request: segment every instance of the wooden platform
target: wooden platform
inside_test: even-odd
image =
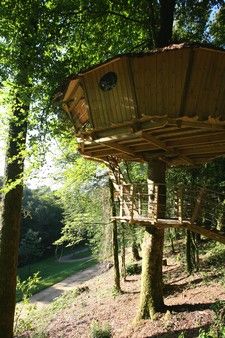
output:
[[[146,162],[153,158],[159,158],[171,165],[195,165],[206,162],[214,158],[220,157],[225,154],[225,124],[211,124],[208,122],[181,121],[167,121],[164,126],[162,121],[156,119],[153,121],[139,123],[139,127],[146,131],[134,132],[133,129],[128,127],[125,134],[111,136],[90,140],[90,141],[78,138],[80,153],[91,158],[97,158],[106,161],[110,155],[116,156],[119,160],[123,159],[129,161]]]
[[[145,227],[149,227],[170,228],[168,227],[177,228],[181,228],[185,230],[189,230],[211,239],[222,243],[225,244],[225,232],[221,232],[215,229],[207,229],[203,226],[195,223],[193,224],[188,220],[183,220],[182,222],[178,220],[170,219],[160,219],[154,220],[149,218],[149,219],[145,217],[140,217],[131,219],[129,216],[125,216],[121,217],[114,217],[111,219],[115,219],[119,221],[126,222],[130,224],[135,224],[140,225]]]

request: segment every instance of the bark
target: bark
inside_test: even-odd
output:
[[[123,225],[122,228],[122,244],[121,261],[121,274],[123,278],[124,281],[126,281],[126,256],[125,239],[125,230]]]
[[[144,238],[143,245],[142,266],[141,287],[140,302],[137,319],[145,319],[149,318],[154,319],[154,315],[156,312],[160,312],[164,310],[163,291],[162,275],[163,255],[164,233],[164,229],[152,228],[146,228]],[[166,167],[164,163],[158,160],[155,160],[148,164],[151,171],[148,177],[156,183],[160,183],[159,188],[157,218],[165,218],[166,191],[165,182]]]
[[[160,0],[160,27],[157,39],[157,46],[155,47],[163,47],[169,45],[172,41],[173,20],[174,18],[175,5],[176,1],[174,0]]]
[[[148,318],[154,318],[154,312],[161,311],[164,309],[162,279],[162,262],[163,254],[164,234],[164,230],[160,229],[155,229],[151,237],[148,228],[145,232],[144,241],[144,250],[142,260],[142,279],[140,301],[139,311],[138,312],[137,319]],[[160,0],[160,26],[155,47],[163,47],[171,43],[172,39],[173,22],[175,7],[175,0]],[[149,163],[151,170],[149,177],[153,182],[165,184],[166,164],[156,159]],[[158,218],[165,218],[166,192],[166,185],[159,185],[159,192],[158,206],[157,215]]]
[[[19,243],[20,231],[20,224],[23,188],[23,182],[24,156],[23,151],[25,150],[26,142],[27,125],[28,105],[21,103],[18,95],[17,94],[15,107],[9,127],[9,135],[6,158],[5,179],[5,189],[10,184],[12,184],[11,188],[5,194],[3,200],[2,222],[0,248],[0,310],[0,338],[13,338],[13,326],[16,298],[16,281]]]
[[[132,249],[132,255],[134,260],[137,261],[141,260],[141,258],[139,254],[138,247],[137,243],[134,241],[133,241],[131,249]]]
[[[186,258],[187,270],[190,274],[193,270],[192,253],[192,248],[191,237],[191,233],[188,229],[187,231],[186,240]]]
[[[187,229],[186,244],[186,259],[187,271],[191,274],[194,270],[197,271],[199,270],[199,252],[194,233],[188,230]]]
[[[164,230],[160,229],[156,229],[152,235],[148,228],[146,228],[143,244],[142,272],[141,281],[141,292],[139,310],[138,315],[138,319],[147,319],[149,318],[154,319],[155,312],[161,312],[164,308],[163,294],[162,275],[162,264],[163,250],[162,250],[164,239]]]
[[[119,259],[118,244],[117,224],[116,220],[115,219],[113,222],[112,239],[113,252],[114,270],[114,287],[116,291],[121,292],[120,281]],[[112,216],[116,216],[116,212],[114,200],[114,190],[113,183],[111,179],[109,179],[110,195],[111,200]]]
[[[175,254],[176,253],[175,250],[173,237],[172,230],[173,229],[169,229],[169,235],[171,246],[171,250],[172,254]]]

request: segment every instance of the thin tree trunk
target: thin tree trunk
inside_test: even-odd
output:
[[[126,254],[125,237],[125,229],[123,224],[122,227],[122,243],[121,260],[121,274],[123,278],[124,281],[126,281]]]
[[[163,297],[162,270],[164,235],[164,229],[153,228],[155,229],[147,228],[146,227],[143,244],[142,266],[141,287],[140,302],[137,319],[144,319],[149,318],[154,319],[154,313],[163,311],[165,307]],[[157,205],[158,203],[157,214],[157,218],[165,218],[166,191],[165,182],[166,164],[158,160],[154,160],[149,165],[150,173],[148,177],[156,183],[160,183],[159,188]]]
[[[171,246],[171,250],[172,254],[175,254],[176,253],[175,250],[173,237],[172,230],[174,230],[170,228],[169,231],[169,235]]]
[[[134,260],[137,261],[141,260],[141,258],[139,254],[138,247],[136,242],[135,239],[132,243],[132,248],[131,246],[132,251],[132,255]]]
[[[187,269],[188,273],[191,273],[193,270],[192,252],[191,233],[190,230],[187,230],[186,239],[186,259]]]
[[[118,244],[117,224],[116,220],[115,219],[113,222],[112,239],[113,252],[114,270],[114,287],[117,292],[121,292],[120,281],[119,259]],[[111,179],[109,179],[110,195],[111,200],[112,216],[116,216],[116,212],[114,198],[114,190],[113,183]]]
[[[27,120],[29,106],[23,103],[24,98],[20,101],[19,97],[17,94],[14,113],[9,126],[9,135],[6,158],[5,181],[4,187],[6,190],[3,200],[2,225],[1,231],[0,252],[0,334],[0,338],[13,338],[13,326],[16,298],[16,282],[18,255],[20,232],[20,224],[23,188],[24,151],[26,146]]]

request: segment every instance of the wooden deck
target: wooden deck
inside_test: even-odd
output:
[[[178,228],[191,231],[199,234],[203,236],[222,243],[225,244],[225,231],[220,231],[216,229],[208,229],[206,228],[202,225],[196,223],[192,224],[190,220],[185,220],[181,221],[172,219],[158,219],[154,221],[153,219],[145,217],[137,217],[132,219],[128,216],[119,217],[118,215],[118,217],[114,217],[111,219],[115,219],[122,222],[126,222],[130,224],[134,224],[146,227],[152,227],[154,230],[154,227],[165,228]]]

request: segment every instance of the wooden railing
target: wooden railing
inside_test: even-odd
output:
[[[205,227],[223,228],[225,220],[225,193],[219,193],[203,187],[186,187],[181,185],[176,187],[167,187],[167,205],[160,204],[160,185],[148,181],[145,183],[123,184],[114,184],[115,190],[115,198],[117,205],[117,218],[128,220],[131,222],[142,221],[148,221],[153,224],[156,223],[158,219],[159,209],[165,209],[165,219],[178,220],[181,224],[184,221],[188,221],[192,224],[198,223]]]

